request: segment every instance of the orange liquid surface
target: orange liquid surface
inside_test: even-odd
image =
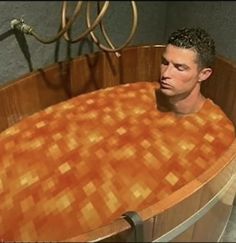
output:
[[[210,100],[206,101],[202,109],[196,114],[183,117],[178,117],[168,112],[164,113],[157,111],[155,93],[156,83],[139,82],[105,89],[81,95],[48,108],[25,119],[6,130],[0,134],[0,238],[4,240],[33,241],[65,240],[110,223],[128,210],[139,211],[166,197],[198,176],[213,164],[227,148],[233,139],[233,127],[218,109]]]

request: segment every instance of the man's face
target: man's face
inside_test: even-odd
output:
[[[168,44],[162,58],[161,71],[160,84],[160,88],[161,92],[168,96],[177,96],[181,95],[186,96],[198,85],[200,84],[199,79],[199,74],[200,72],[198,67],[197,58],[197,53],[190,49],[185,49]]]

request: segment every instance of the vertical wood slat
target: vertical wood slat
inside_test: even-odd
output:
[[[200,190],[186,199],[170,208],[161,213],[156,216],[155,217],[155,221],[153,235],[153,239],[157,239],[158,238],[180,224],[186,219],[187,219],[192,215],[199,209],[201,194],[201,190]]]
[[[102,62],[103,57],[102,53],[98,53],[97,55],[94,54],[82,56],[71,61],[71,66],[70,70],[71,76],[71,91],[73,95],[74,96],[92,91],[103,87],[102,86],[101,80],[102,82],[103,65],[103,60]]]
[[[217,56],[213,74],[211,78],[203,83],[202,86],[202,90],[205,95],[210,98],[217,104],[221,107],[226,114],[232,121],[236,128],[236,65],[225,58],[221,56]]]
[[[158,47],[150,46],[145,46],[142,48],[131,48],[123,51],[122,53],[120,67],[121,74],[121,78],[120,83],[129,83],[141,81],[159,81],[160,71],[161,55],[164,49],[162,46]]]
[[[57,104],[57,103],[61,101],[66,100],[72,97],[71,89],[70,76],[70,63],[66,62],[62,62],[64,63],[57,63],[45,69],[39,70],[38,71],[35,76],[35,81],[37,85],[37,90],[40,104],[40,108],[43,109],[51,105]],[[30,85],[29,82],[28,85]]]
[[[227,205],[223,204],[220,200],[212,209],[197,222],[194,228],[194,229],[191,241],[194,242],[217,242],[220,237],[222,232],[225,227],[225,222],[227,222],[232,208]]]
[[[40,109],[40,102],[38,96],[37,82],[34,75],[32,75],[18,82],[11,84],[7,87],[2,88],[0,92],[1,110],[0,122],[0,126],[2,130],[10,126],[19,121],[23,118],[27,116],[32,114]]]
[[[194,225],[190,227],[185,231],[181,234],[177,236],[177,237],[170,241],[173,242],[191,242],[193,237],[194,227]]]
[[[214,100],[218,103],[222,105],[222,107],[225,107],[225,105],[227,98],[229,89],[233,88],[229,86],[229,81],[231,76],[232,68],[226,63],[219,59],[218,60],[216,68],[216,74],[214,78],[215,80],[215,91]],[[223,91],[225,92],[222,92]]]
[[[236,69],[233,69],[231,66],[232,71],[227,83],[226,84],[224,89],[224,93],[223,91],[222,94],[224,101],[222,105],[221,105],[226,114],[233,122],[236,128],[236,110],[234,110],[234,106],[236,103],[236,85],[235,87],[236,79]]]
[[[230,86],[231,88],[229,90],[227,100],[227,107],[225,108],[226,112],[229,116],[230,118],[233,122],[236,128],[236,68],[234,68],[232,72],[230,82]]]

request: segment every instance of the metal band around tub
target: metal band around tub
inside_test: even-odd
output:
[[[190,217],[184,221],[180,224],[175,227],[171,230],[158,238],[152,241],[153,242],[168,242],[172,240],[176,237],[182,233],[195,223],[201,218],[224,196],[224,194],[230,187],[234,182],[236,179],[236,174],[234,174],[226,184],[210,201],[204,206]]]
[[[135,240],[134,242],[144,242],[143,225],[143,221],[141,217],[139,216],[137,212],[133,211],[129,211],[121,215],[125,217],[124,218],[131,226],[134,230]]]

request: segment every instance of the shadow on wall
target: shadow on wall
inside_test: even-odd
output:
[[[14,34],[16,38],[18,44],[26,60],[27,64],[29,68],[30,73],[31,72],[33,71],[33,67],[31,59],[31,55],[30,54],[28,45],[24,34],[21,32],[15,29],[14,30],[13,29],[14,33]]]
[[[27,62],[29,69],[30,73],[31,72],[33,71],[33,67],[30,54],[28,45],[25,37],[23,33],[15,29],[13,30],[11,29],[0,35],[0,41],[2,41],[12,35],[15,35],[15,37],[20,48]]]
[[[83,48],[85,44],[87,44],[89,51],[88,53],[90,53],[94,52],[93,42],[88,38],[86,37],[79,42],[78,47],[78,51],[77,55],[82,55],[84,53]],[[54,62],[57,63],[59,62],[59,56],[60,50],[61,38],[60,38],[56,41],[54,57]],[[68,41],[66,41],[66,57],[65,61],[71,60],[72,58],[71,43]],[[71,30],[69,27],[68,31],[68,35],[71,40]],[[62,28],[62,26],[60,26],[58,30],[58,32],[60,32]]]
[[[16,29],[11,29],[1,34],[0,35],[0,42],[4,40],[13,35],[15,35],[16,40],[25,59],[30,72],[34,71],[33,65],[31,60],[31,56],[29,48],[27,41],[25,37],[25,34],[20,31]],[[86,37],[78,43],[78,55],[82,55],[84,52],[84,48],[86,44],[90,53],[94,52],[94,47],[92,41],[88,38]],[[59,62],[59,56],[60,50],[61,38],[59,38],[56,42],[55,46],[54,57],[54,62],[57,63]],[[71,44],[67,40],[66,45],[66,57],[65,61],[71,60],[72,59],[71,48]],[[70,31],[68,31],[69,36],[70,35]],[[61,27],[61,25],[59,30],[60,32]]]
[[[2,41],[8,37],[14,34],[13,31],[14,30],[9,30],[4,33],[0,35],[0,41]]]
[[[35,68],[32,62],[32,57],[34,56],[34,52],[30,51],[30,43],[27,41],[26,34],[21,31],[17,29],[11,29],[1,34],[0,35],[0,42],[4,41],[13,36],[15,37],[16,49],[19,45],[19,49],[22,53],[25,61],[25,66],[27,65],[29,72],[38,71],[43,83],[52,90],[58,90],[63,89],[66,94],[68,99],[74,95],[71,91],[71,83],[70,76],[71,68],[69,64],[72,59],[73,55],[72,49],[72,45],[69,41],[63,42],[63,38],[59,38],[55,41],[53,46],[54,50],[53,52],[54,60],[54,64],[58,64],[58,69],[59,73],[58,82],[55,82],[55,78],[51,75],[46,75],[42,68],[33,69]],[[76,55],[80,56],[85,53],[89,53],[89,54],[94,52],[94,46],[92,41],[87,37],[77,42]],[[59,57],[61,52],[62,48],[66,48],[65,57],[63,61],[60,61]],[[87,59],[89,66],[93,65],[93,61]],[[71,39],[71,32],[69,28],[68,34]],[[87,90],[91,87],[82,87]],[[60,25],[58,32],[62,29]],[[36,43],[41,41],[35,39]],[[83,85],[88,85],[87,83]]]

